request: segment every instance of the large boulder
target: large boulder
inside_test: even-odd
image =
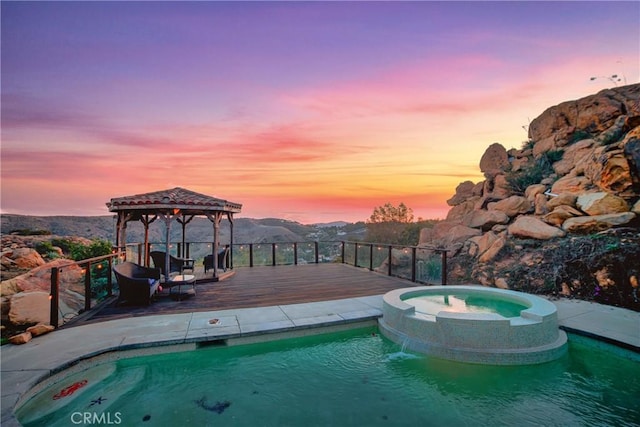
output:
[[[544,194],[538,193],[540,194],[536,194],[533,204],[534,205],[534,209],[535,215],[539,215],[538,216],[547,214],[549,210],[547,206],[547,198]]]
[[[509,216],[502,211],[494,210],[475,210],[465,216],[462,223],[469,227],[481,229],[485,231],[490,230],[495,224],[507,224],[509,221]]]
[[[479,256],[478,261],[481,263],[485,263],[489,262],[495,258],[495,257],[506,244],[507,243],[507,239],[505,235],[501,234],[496,240],[492,242],[491,246]]]
[[[10,305],[9,316],[9,321],[14,325],[31,325],[41,323],[50,324],[50,305],[49,294],[45,292],[23,292],[12,296]]]
[[[635,189],[636,193],[640,193],[640,126],[634,129],[637,134],[631,135],[628,134],[624,146],[624,153],[629,165],[629,170],[634,189]]]
[[[556,207],[564,205],[574,207],[576,206],[577,195],[569,192],[566,192],[559,194],[555,197],[550,198],[547,202],[547,208],[550,210],[554,210]]]
[[[619,141],[623,136],[630,128],[630,122],[629,117],[625,115],[622,115],[617,117],[613,125],[598,135],[597,140],[600,144],[607,145]]]
[[[466,215],[470,213],[475,210],[480,202],[480,197],[473,197],[451,208],[448,213],[446,218],[446,222],[455,222],[460,223]]]
[[[436,242],[441,246],[447,248],[453,248],[460,244],[461,244],[471,237],[482,235],[482,231],[478,229],[465,226],[464,225],[456,224],[448,230],[448,233],[442,238]]]
[[[544,152],[562,147],[568,144],[573,136],[581,132],[592,134],[603,132],[613,126],[619,116],[633,114],[638,115],[637,111],[639,107],[635,105],[640,95],[640,85],[635,84],[603,90],[596,94],[577,100],[564,102],[556,106],[551,107],[546,110],[538,117],[532,121],[529,127],[529,139],[535,142],[533,149],[534,156],[538,156]]]
[[[529,201],[534,202],[536,198],[539,194],[544,194],[547,189],[547,186],[543,184],[533,184],[528,186],[525,190],[525,196]]]
[[[593,188],[593,183],[588,177],[582,176],[566,175],[552,184],[551,192],[555,194],[568,193],[578,194],[587,192],[589,189]]]
[[[12,251],[9,255],[9,257],[18,268],[29,269],[35,268],[45,264],[46,263],[39,253],[34,249],[24,247],[26,248],[17,248]]]
[[[562,227],[565,231],[573,233],[593,233],[603,231],[611,228],[628,224],[636,218],[636,214],[632,212],[623,212],[623,213],[589,216],[584,216],[567,219],[563,224]]]
[[[577,207],[584,212],[590,215],[600,215],[625,212],[629,211],[629,206],[625,200],[615,195],[603,192],[599,192],[595,193],[589,193],[578,196],[576,203]]]
[[[491,231],[487,232],[482,235],[473,237],[468,240],[469,245],[469,249],[468,254],[475,257],[480,255],[486,251],[498,238],[497,234]]]
[[[456,187],[456,194],[450,199],[446,201],[449,206],[455,206],[460,204],[464,202],[473,197],[474,193],[475,184],[471,181],[465,181],[461,183]]]
[[[432,242],[433,238],[433,229],[431,228],[423,228],[420,230],[419,241],[418,246],[424,246],[428,245]]]
[[[78,313],[84,306],[84,278],[85,274],[83,269],[74,262],[67,259],[57,259],[51,262],[31,270],[24,274],[0,283],[2,297],[0,304],[3,322],[19,325],[34,323],[43,320],[49,321],[49,301],[48,297],[51,291],[51,268],[62,267],[59,276],[59,289],[60,295],[59,304],[61,313],[59,317],[71,313]],[[33,313],[25,307],[34,302]],[[46,295],[46,301],[42,298]]]
[[[436,223],[432,229],[431,236],[431,242],[436,244],[446,238],[452,228],[460,224],[456,222],[452,222],[447,220],[448,221],[443,221]]]
[[[512,196],[505,199],[501,200],[497,202],[489,203],[487,208],[490,210],[501,211],[509,217],[513,217],[517,215],[527,213],[533,210],[533,205],[526,197],[518,196]]]
[[[482,172],[487,176],[494,176],[506,170],[509,166],[509,158],[506,149],[500,143],[495,143],[490,145],[482,156],[479,164],[481,172]]]
[[[571,206],[565,205],[561,205],[556,207],[553,211],[543,216],[543,220],[548,223],[552,225],[560,227],[567,219],[584,215],[579,211]]]
[[[499,173],[492,175],[488,175],[483,184],[482,194],[487,197],[490,197],[496,199],[503,199],[511,195],[512,191],[506,177],[503,173]]]
[[[57,267],[62,267],[59,279],[61,289],[70,289],[75,292],[84,293],[84,273],[82,268],[78,266],[75,262],[67,259],[57,259],[33,269],[24,274],[0,283],[0,293],[4,296],[26,291],[41,291],[50,292],[51,286],[51,269]]]
[[[567,234],[562,229],[552,226],[533,216],[519,216],[508,228],[509,234],[521,238],[531,238],[541,240],[546,240],[558,237],[563,237]]]
[[[596,144],[595,140],[588,138],[567,146],[563,153],[562,159],[554,163],[553,166],[554,171],[560,176],[566,175],[576,167],[575,175],[580,175],[584,169],[584,162],[592,153]]]
[[[601,189],[618,195],[627,198],[631,198],[640,195],[634,186],[630,164],[625,153],[624,147],[620,144],[616,144],[616,148],[612,147],[600,147],[593,152],[586,163],[584,170],[585,176]]]

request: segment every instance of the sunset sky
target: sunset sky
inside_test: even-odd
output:
[[[617,85],[637,83],[640,78],[640,2],[622,2],[13,2],[1,1],[2,146],[1,151],[1,213],[40,215],[109,215],[106,204],[111,198],[179,187],[243,204],[242,218],[278,217],[305,223],[366,220],[378,205],[404,202],[420,218],[445,218],[447,203],[459,182],[483,180],[478,164],[486,148],[494,142],[519,149],[527,138],[526,125],[549,107]],[[606,78],[617,73],[620,83]]]

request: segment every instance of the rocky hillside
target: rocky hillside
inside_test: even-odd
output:
[[[446,247],[453,255],[450,274],[451,282],[473,282],[485,285],[543,294],[571,296],[640,310],[638,283],[640,271],[640,84],[602,90],[597,94],[549,108],[530,124],[528,141],[519,149],[506,149],[499,143],[492,144],[481,157],[479,166],[486,179],[478,183],[462,182],[448,203],[452,207],[444,221],[422,232],[419,244]]]

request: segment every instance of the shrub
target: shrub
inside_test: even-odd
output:
[[[523,194],[528,186],[539,183],[545,178],[553,174],[554,172],[552,165],[561,159],[563,154],[563,150],[551,150],[544,153],[537,158],[535,162],[526,163],[524,168],[515,172],[511,172],[506,175],[506,179],[510,190],[517,194]]]
[[[592,134],[585,130],[578,130],[571,134],[571,135],[568,139],[568,141],[569,145],[585,139],[593,138]]]
[[[52,235],[51,231],[47,230],[42,230],[22,229],[16,229],[18,230],[14,230],[9,234],[14,234],[24,236],[28,236],[47,235]]]
[[[49,253],[54,251],[52,243],[49,241],[45,241],[41,242],[38,242],[35,246],[35,250],[41,255],[45,255]]]
[[[521,149],[523,150],[532,149],[535,144],[535,141],[534,141],[530,139],[527,140],[522,142],[522,144]]]
[[[72,259],[77,261],[86,259],[110,254],[112,249],[110,242],[102,239],[93,239],[90,245],[86,245],[67,239],[53,239],[50,243],[61,248],[65,254],[66,254]]]
[[[41,255],[49,259],[55,259],[59,257],[59,253],[55,249],[50,241],[44,241],[36,244],[34,249]]]

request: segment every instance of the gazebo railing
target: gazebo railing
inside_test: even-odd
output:
[[[395,245],[378,243],[347,241],[306,241],[302,242],[233,243],[229,263],[231,268],[240,267],[295,265],[317,263],[343,263],[424,284],[447,284],[447,251],[442,248]],[[212,253],[212,242],[187,242],[184,246],[179,242],[171,242],[169,246],[171,255],[194,259],[196,267],[202,265],[204,256]],[[133,243],[126,246],[126,259],[144,265],[145,254],[143,243]],[[150,250],[165,250],[166,243],[150,243]],[[220,249],[229,246],[228,244],[221,244]]]

